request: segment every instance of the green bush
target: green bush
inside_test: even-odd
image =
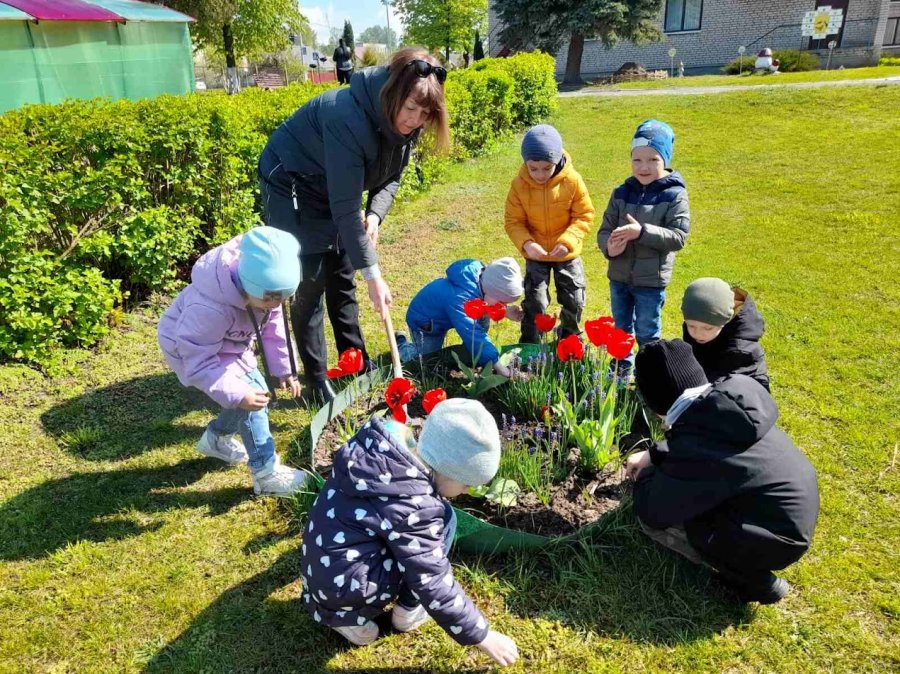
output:
[[[784,72],[802,72],[816,70],[822,67],[818,58],[813,54],[809,52],[796,50],[774,50],[773,57],[780,61],[779,71]]]
[[[118,304],[126,307],[156,291],[171,292],[201,252],[259,223],[256,163],[271,132],[303,103],[331,86],[297,83],[271,92],[252,88],[232,97],[217,92],[139,101],[69,101],[59,105],[30,106],[0,116],[0,360],[14,359],[41,364],[60,346],[92,345],[109,330],[110,317]],[[415,165],[406,174],[397,198],[410,198],[438,180],[451,161],[477,155],[518,126],[533,124],[554,110],[556,93],[551,56],[525,53],[509,59],[484,59],[474,69],[452,72],[445,83],[455,147],[448,157],[435,156],[426,139],[415,149]]]
[[[879,60],[878,66],[900,66],[900,56],[882,56]]]
[[[796,50],[775,50],[772,57],[780,61],[779,72],[801,72],[819,69],[821,65],[817,57],[812,53]],[[743,73],[753,73],[757,56],[753,55],[740,57],[726,64],[722,69],[724,73],[732,75],[739,74],[741,61],[743,61]]]

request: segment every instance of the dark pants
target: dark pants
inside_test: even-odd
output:
[[[339,84],[349,84],[353,71],[352,69],[347,70],[343,70],[337,69],[337,79]]]
[[[526,260],[526,269],[524,281],[524,317],[521,324],[521,343],[540,343],[540,334],[535,325],[535,318],[538,314],[546,313],[550,303],[549,285],[552,271],[555,281],[557,300],[561,306],[559,334],[560,338],[580,333],[579,327],[585,302],[585,290],[586,284],[582,259],[577,257],[570,261],[562,262],[547,262]]]
[[[445,508],[443,539],[443,549],[445,556],[449,555],[452,544],[454,540],[457,526],[457,516],[451,504],[446,501]],[[397,599],[397,603],[407,609],[411,609],[419,606],[421,602],[412,594],[412,590],[402,581]]]
[[[300,357],[306,377],[312,381],[325,379],[327,366],[327,350],[324,331],[325,307],[333,330],[338,354],[351,347],[360,349],[367,361],[368,357],[359,323],[359,308],[356,298],[356,286],[353,268],[345,251],[300,255],[302,279],[295,295],[291,311],[292,324]]]

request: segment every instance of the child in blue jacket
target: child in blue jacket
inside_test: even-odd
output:
[[[518,656],[515,643],[504,635],[490,630],[486,619],[456,581],[447,555],[456,529],[456,515],[447,500],[490,481],[498,470],[501,448],[497,423],[480,402],[455,398],[438,403],[426,420],[417,446],[407,426],[374,416],[336,453],[333,470],[311,509],[302,544],[303,601],[314,621],[332,628],[355,645],[366,645],[377,639],[380,630],[374,620],[394,601],[391,618],[393,628],[404,633],[415,630],[432,617],[459,645],[475,645],[501,665],[513,664]]]
[[[445,277],[432,281],[420,290],[411,302],[405,318],[411,333],[411,342],[402,335],[398,335],[401,359],[405,361],[442,349],[447,333],[452,329],[456,330],[465,346],[472,352],[473,359],[477,358],[477,365],[482,366],[492,363],[495,371],[509,377],[508,369],[498,362],[499,352],[488,336],[489,321],[470,318],[464,311],[464,305],[468,300],[483,299],[488,305],[499,304],[509,305],[518,301],[524,294],[524,283],[519,264],[511,257],[504,257],[485,265],[478,260],[464,259],[454,262],[447,268]],[[523,311],[519,306],[509,306],[505,317],[517,322],[522,320]]]

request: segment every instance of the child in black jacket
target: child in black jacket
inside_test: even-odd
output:
[[[636,358],[636,384],[648,408],[665,418],[666,440],[646,451],[629,456],[625,471],[635,481],[634,504],[641,525],[651,537],[697,563],[705,563],[719,571],[719,579],[736,589],[742,600],[775,603],[789,591],[789,585],[772,573],[797,561],[809,548],[819,510],[819,497],[815,469],[785,433],[775,425],[779,411],[767,390],[746,375],[729,375],[710,384],[687,343],[680,340],[659,340],[643,347]]]

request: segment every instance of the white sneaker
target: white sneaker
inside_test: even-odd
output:
[[[306,486],[309,475],[305,472],[288,467],[276,462],[271,471],[264,475],[253,475],[253,489],[255,494],[272,496],[287,497],[303,490]]]
[[[392,625],[394,629],[400,632],[409,632],[419,628],[431,618],[424,607],[420,605],[412,609],[407,609],[395,603],[392,613]]]
[[[248,462],[249,458],[243,442],[236,436],[217,436],[207,429],[196,446],[198,450],[203,455],[221,460],[231,465],[235,465]]]
[[[361,626],[353,626],[333,627],[333,629],[344,637],[351,643],[357,646],[364,646],[372,643],[379,637],[379,628],[373,621],[367,621]]]

